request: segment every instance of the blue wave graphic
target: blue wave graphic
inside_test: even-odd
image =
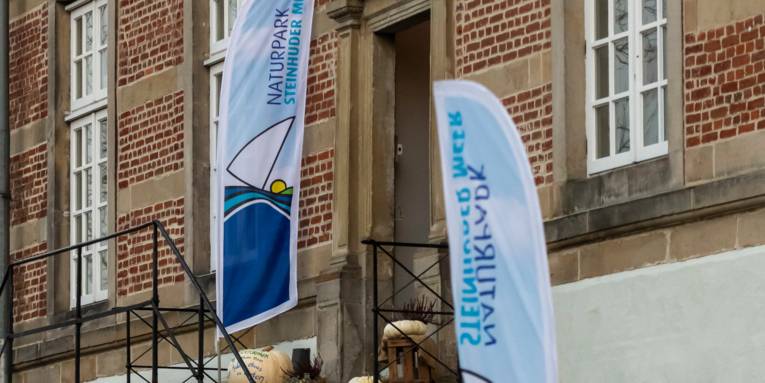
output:
[[[224,217],[227,218],[234,211],[240,207],[256,201],[267,201],[280,210],[287,216],[290,216],[292,199],[292,194],[278,194],[247,186],[230,186],[225,188]]]

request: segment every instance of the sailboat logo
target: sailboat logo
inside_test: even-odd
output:
[[[226,326],[246,320],[251,317],[253,311],[263,313],[289,301],[290,283],[291,213],[294,188],[278,175],[274,175],[277,161],[284,147],[295,120],[294,116],[270,126],[244,145],[225,168],[228,174],[236,179],[224,187],[224,231],[223,246],[226,259],[224,266],[223,290],[224,294],[233,294],[254,297],[249,305],[223,305],[223,319]]]
[[[273,125],[259,134],[241,148],[228,165],[227,170],[232,176],[241,182],[245,186],[225,186],[225,200],[224,217],[228,217],[232,214],[252,204],[259,203],[264,203],[271,206],[288,218],[290,216],[293,188],[283,180],[272,175],[276,161],[285,143],[294,121],[294,116]]]

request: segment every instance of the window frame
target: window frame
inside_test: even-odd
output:
[[[627,30],[619,33],[614,32],[614,1],[608,0],[608,30],[606,36],[596,39],[595,16],[596,0],[585,0],[585,68],[587,160],[587,174],[591,175],[662,156],[668,154],[666,99],[669,86],[665,62],[666,58],[666,36],[668,21],[666,9],[667,0],[656,0],[656,21],[642,24],[642,8],[643,0],[627,0],[628,20]],[[647,146],[643,143],[643,93],[656,89],[657,95],[657,127],[658,142]],[[614,101],[623,99],[628,97],[629,129],[630,148],[622,153],[616,153],[616,122]],[[614,59],[615,55],[614,43],[626,38],[628,43],[628,69],[627,76],[628,90],[615,95]],[[643,85],[643,33],[650,30],[656,30],[656,64],[657,81]],[[609,155],[597,159],[597,115],[594,108],[608,104],[609,124]],[[607,46],[608,56],[608,96],[597,99],[596,86],[597,78],[596,49]]]
[[[76,8],[70,10],[70,49],[69,53],[70,75],[70,101],[72,110],[82,109],[107,97],[108,77],[108,41],[109,17],[107,0],[94,0],[78,4]],[[85,51],[86,43],[85,39],[86,33],[78,36],[77,19],[84,18],[87,13],[92,13],[92,27],[93,39],[91,51]],[[77,61],[85,62],[87,56],[91,56],[92,73],[91,94],[86,95],[86,76],[82,75],[85,70],[83,63],[82,73],[77,73]],[[79,56],[77,53],[77,37],[81,38],[82,52]],[[102,40],[100,36],[102,24],[106,24],[106,35]],[[78,99],[77,94],[78,79],[82,90],[82,95]],[[106,73],[102,71],[101,65],[103,56]],[[103,18],[98,11],[104,7]]]
[[[74,244],[101,237],[107,234],[109,214],[108,203],[108,117],[106,108],[71,122],[70,129],[70,198],[69,214],[70,230],[70,242]],[[92,262],[90,293],[87,293],[87,282],[82,284],[81,304],[89,304],[108,299],[110,285],[108,276],[109,266],[108,243],[102,242],[82,249],[83,281],[87,280],[87,257],[91,256]],[[70,294],[71,306],[74,307],[76,300],[76,262],[77,252],[72,251],[70,259]],[[90,125],[91,142],[90,153],[91,162],[87,164],[87,134],[78,134]],[[106,288],[101,288],[101,257],[106,257]],[[87,206],[88,187],[86,173],[88,169],[91,173],[91,205]],[[79,223],[80,232],[78,234],[78,217],[84,217],[90,213],[91,221],[91,235],[87,234],[87,219],[81,219]],[[101,175],[101,165],[106,171],[106,190],[102,190]],[[82,189],[78,192],[77,172],[82,174]],[[100,199],[102,193],[106,193],[105,199]],[[79,143],[81,151],[77,152]],[[100,129],[104,129],[103,135]],[[81,158],[77,159],[79,153]]]
[[[213,272],[217,269],[215,251],[217,243],[217,232],[216,228],[218,220],[217,215],[217,183],[216,181],[218,169],[217,162],[217,134],[220,106],[220,91],[222,84],[224,63],[220,62],[210,67],[209,71],[210,77],[209,111],[210,157],[210,228],[210,271]]]
[[[228,42],[233,26],[234,20],[230,20],[231,12],[230,5],[232,0],[210,0],[209,4],[210,6],[210,55],[222,52],[226,50]],[[222,31],[223,36],[218,39],[217,32],[219,26],[218,19],[218,8],[217,4],[222,1],[223,13],[223,21],[224,27]],[[244,0],[235,0],[237,5],[235,12],[240,10]]]

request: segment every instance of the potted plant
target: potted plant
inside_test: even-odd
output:
[[[326,383],[326,379],[320,376],[323,365],[323,361],[319,355],[311,363],[307,361],[294,363],[293,368],[288,371],[284,371],[287,377],[287,383]]]
[[[383,340],[401,338],[405,336],[420,336],[426,334],[428,324],[432,323],[434,316],[433,312],[436,301],[425,296],[412,299],[404,304],[402,308],[403,313],[395,313],[393,316],[393,323],[385,326],[383,332]]]

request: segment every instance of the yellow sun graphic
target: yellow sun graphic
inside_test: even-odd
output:
[[[282,180],[278,179],[274,181],[273,181],[271,185],[271,192],[276,194],[280,194],[281,193],[287,189],[287,184]]]

